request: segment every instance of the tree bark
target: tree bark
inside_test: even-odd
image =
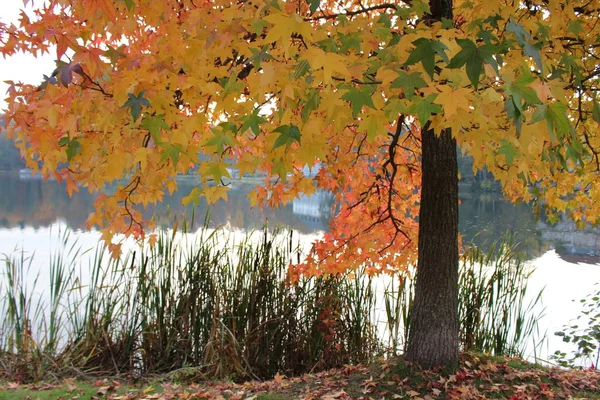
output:
[[[410,328],[406,359],[427,368],[438,366],[454,367],[458,364],[459,356],[458,289],[458,176],[456,142],[452,137],[450,129],[445,129],[438,138],[426,125],[422,133],[422,182],[419,220],[418,265],[416,280],[415,294],[410,323]]]

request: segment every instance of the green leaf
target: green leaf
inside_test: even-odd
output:
[[[303,59],[304,60],[300,60],[296,66],[296,67],[292,76],[293,79],[297,79],[303,76],[308,72],[310,68],[310,64],[307,60]]]
[[[286,148],[295,142],[300,143],[301,138],[301,134],[299,128],[293,124],[283,125],[273,130],[273,131],[281,134],[276,140],[273,147],[273,150],[285,145]]]
[[[188,195],[183,197],[182,200],[182,206],[186,206],[192,203],[196,206],[198,205],[200,201],[200,197],[202,193],[201,189],[197,187],[196,187],[192,189]]]
[[[555,102],[547,105],[546,119],[548,124],[548,128],[551,133],[555,128],[557,134],[559,138],[563,137],[567,135],[571,132],[571,124],[566,114],[567,108],[565,104],[559,102]]]
[[[147,99],[143,97],[146,90],[142,90],[137,96],[131,93],[128,93],[128,100],[120,108],[126,108],[126,107],[130,108],[130,112],[133,118],[134,122],[138,119],[141,113],[141,107],[144,106],[151,107],[151,103]]]
[[[584,22],[583,20],[573,20],[568,22],[568,26],[567,31],[572,33],[576,36],[580,36],[578,35],[581,34],[585,33]]]
[[[513,120],[516,128],[516,132],[518,137],[520,136],[522,127],[523,119],[522,107],[521,105],[520,98],[515,98],[515,95],[510,95],[510,97],[506,100],[504,108],[506,112],[508,117]]]
[[[262,19],[254,19],[251,24],[252,29],[254,33],[258,34],[262,34],[264,28],[268,26],[269,24],[268,22]]]
[[[430,119],[432,114],[436,114],[442,112],[442,107],[437,104],[433,104],[433,102],[438,95],[432,94],[425,98],[416,98],[413,104],[409,109],[410,113],[416,115],[420,122],[421,126],[426,126],[425,125]]]
[[[505,86],[505,93],[513,98],[514,105],[521,113],[530,106],[535,105],[542,104],[542,102],[537,95],[537,93],[531,88],[527,86],[538,79],[529,72],[531,71],[524,71],[522,75],[513,82],[507,82]]]
[[[506,160],[507,165],[512,165],[514,158],[517,153],[517,152],[513,145],[508,141],[505,139],[501,139],[502,144],[498,152],[498,154],[504,155]]]
[[[162,162],[170,158],[176,166],[179,159],[179,154],[183,152],[183,148],[178,144],[172,144],[168,142],[162,142],[160,146],[163,148],[162,156],[160,161]]]
[[[420,61],[422,64],[426,72],[433,78],[435,63],[435,55],[437,54],[446,62],[448,62],[448,58],[445,52],[448,48],[441,42],[424,38],[420,38],[412,42],[416,49],[413,49],[405,63],[407,65],[413,65]]]
[[[229,146],[230,147],[235,145],[235,140],[230,132],[226,129],[211,128],[211,130],[215,136],[208,140],[205,144],[207,146],[212,146],[216,147],[216,151],[219,153],[223,153],[225,146]]]
[[[459,68],[466,64],[466,71],[469,78],[475,89],[477,89],[479,78],[483,69],[483,64],[484,62],[492,66],[497,73],[499,72],[499,66],[494,56],[500,53],[500,47],[490,44],[486,44],[478,47],[474,42],[468,39],[457,39],[457,42],[461,48],[461,51],[455,55],[448,65],[448,68]]]
[[[142,120],[142,128],[148,130],[155,142],[160,142],[160,133],[161,129],[170,130],[169,126],[164,120],[165,114],[161,114],[156,116],[145,116]]]
[[[225,167],[223,163],[210,163],[206,171],[206,174],[213,177],[214,182],[220,182],[223,177],[230,178],[231,178],[230,174],[229,173]]]
[[[350,88],[341,98],[350,102],[352,107],[353,116],[356,117],[360,112],[365,105],[375,109],[375,106],[371,97],[372,93],[372,89],[366,85],[359,88]]]
[[[321,99],[318,90],[311,90],[306,97],[302,103],[304,105],[301,112],[302,120],[305,124],[313,110],[319,107]]]
[[[310,12],[311,14],[315,13],[318,8],[320,4],[320,0],[307,0],[307,2],[310,6]]]
[[[483,63],[484,61],[478,50],[476,44],[472,41],[468,39],[457,39],[457,42],[461,48],[461,51],[452,59],[448,65],[448,68],[459,68],[466,64],[466,69],[467,75],[476,90],[477,89],[479,78],[483,69]]]
[[[600,124],[600,106],[597,101],[593,101],[592,114],[592,116],[593,120]]]
[[[518,43],[522,46],[524,46],[527,41],[532,39],[529,33],[524,29],[523,25],[516,23],[511,19],[509,23],[507,24],[506,29],[509,32],[511,32],[515,34]]]
[[[123,3],[125,3],[127,10],[130,11],[134,8],[134,0],[122,0]]]
[[[404,90],[404,94],[406,98],[411,98],[414,94],[415,88],[422,88],[427,86],[426,82],[421,78],[421,72],[415,72],[409,74],[403,71],[398,71],[398,77],[391,84],[391,88],[401,88]]]
[[[410,1],[411,6],[410,8],[416,15],[419,19],[423,17],[423,15],[429,14],[431,13],[429,3],[429,1],[421,0],[415,0],[411,2]]]
[[[243,90],[244,86],[244,82],[237,78],[237,74],[234,74],[228,77],[220,79],[220,83],[224,90],[223,94],[226,95],[234,93],[239,93]]]
[[[260,132],[260,124],[261,124],[267,121],[265,119],[258,115],[259,111],[257,108],[252,114],[244,117],[241,119],[244,121],[240,129],[242,133],[249,129],[257,136]]]
[[[534,124],[543,120],[546,119],[546,114],[547,108],[545,104],[544,104],[536,106],[536,111],[535,111],[529,123]]]
[[[353,48],[356,52],[361,52],[361,38],[359,33],[348,34],[338,33],[339,42],[341,43],[340,52],[342,53],[346,53]]]
[[[530,122],[532,124],[544,120],[546,120],[548,131],[552,138],[553,139],[562,138],[568,135],[572,130],[571,124],[566,114],[567,106],[559,102],[555,102],[548,105],[537,105],[536,110],[533,115]]]
[[[255,69],[259,69],[263,61],[267,61],[273,59],[273,57],[267,52],[268,48],[268,46],[264,46],[260,49],[256,48],[250,48],[251,53],[252,51],[252,56],[249,57],[248,61],[255,65]],[[262,28],[261,31],[259,32],[262,32]]]
[[[109,45],[107,45],[108,50],[107,50],[103,53],[103,57],[104,56],[110,60],[111,64],[116,64],[119,58],[123,58],[127,56],[126,55],[122,50],[126,47],[124,45],[120,46],[117,48],[115,48]]]
[[[70,161],[78,154],[81,152],[81,143],[75,138],[71,139],[70,136],[66,136],[59,139],[58,145],[62,147],[66,146],[66,150],[67,160]]]
[[[533,58],[537,66],[540,71],[543,71],[543,67],[542,60],[540,52],[541,46],[542,48],[542,43],[538,42],[534,44],[531,44],[528,42],[524,44],[523,51],[523,55],[528,56]]]

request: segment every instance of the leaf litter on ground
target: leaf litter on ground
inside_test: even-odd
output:
[[[283,400],[287,399],[310,400],[370,400],[393,399],[427,400],[432,399],[472,399],[505,398],[513,400],[540,399],[600,399],[600,372],[592,369],[582,370],[551,368],[529,363],[517,358],[492,357],[479,354],[464,354],[459,368],[450,373],[442,369],[424,370],[406,363],[400,358],[379,361],[370,365],[347,366],[322,372],[293,377],[278,373],[272,380],[237,383],[221,381],[179,382],[175,380],[155,379],[142,385],[108,379],[84,382],[70,378],[54,383],[20,384],[16,382],[0,381],[0,400],[9,399],[108,400],[188,400],[201,399],[224,400]],[[93,395],[89,396],[91,387]]]

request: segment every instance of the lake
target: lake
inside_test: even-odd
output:
[[[544,358],[558,349],[570,349],[552,334],[577,315],[580,304],[571,300],[578,300],[593,290],[596,283],[600,282],[600,232],[597,228],[579,231],[567,219],[553,225],[537,218],[532,209],[525,204],[513,205],[494,193],[477,194],[462,191],[459,212],[459,224],[464,243],[483,245],[500,237],[508,231],[513,233],[525,252],[525,257],[536,269],[529,283],[528,291],[532,296],[545,286],[543,301],[546,308],[546,316],[541,323],[541,331],[549,336],[546,344],[538,355]],[[59,230],[70,229],[84,247],[97,245],[100,234],[86,230],[86,220],[95,197],[83,190],[70,198],[60,183],[16,175],[0,175],[0,254],[10,254],[19,249],[36,254],[36,260],[47,260],[51,250],[57,246],[56,241]],[[327,229],[332,201],[330,194],[319,192],[315,196],[301,198],[277,209],[250,208],[247,196],[255,183],[233,180],[228,202],[220,202],[210,207],[211,225],[225,227],[234,231],[249,231],[262,228],[264,224],[292,226],[306,246]],[[186,177],[179,182],[180,190],[167,198],[161,207],[146,209],[146,216],[159,215],[159,224],[167,227],[172,215],[195,215],[195,220],[201,224],[209,208],[203,201],[195,210],[181,206],[181,200],[195,185],[194,178]]]

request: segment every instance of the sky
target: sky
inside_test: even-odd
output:
[[[37,84],[41,83],[44,74],[49,75],[54,70],[55,62],[54,64],[55,55],[47,54],[37,59],[29,55],[20,54],[5,59],[0,56],[0,115],[7,106],[4,100],[8,86],[4,81],[8,80],[19,81],[27,83]],[[17,25],[21,9],[25,9],[28,15],[32,15],[32,1],[30,0],[27,8],[24,7],[23,0],[1,0],[2,6],[0,13],[0,21],[4,23],[16,23]],[[39,5],[43,1],[35,0],[34,5]]]

